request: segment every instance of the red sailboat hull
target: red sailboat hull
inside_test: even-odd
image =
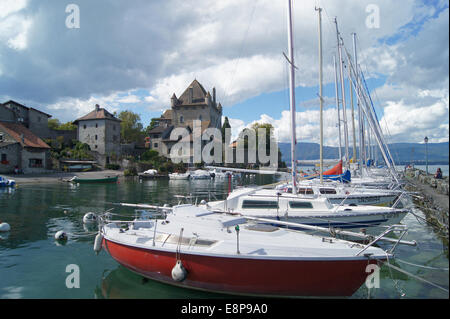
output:
[[[162,251],[155,249],[146,249],[120,244],[104,239],[103,245],[112,257],[123,266],[147,278],[178,286],[215,292],[234,294],[274,296],[351,296],[365,281],[368,275],[365,271],[368,264],[375,264],[377,260],[337,260],[333,261],[315,260],[280,260],[220,257],[181,253],[181,260],[187,272],[187,278],[181,282],[177,282],[172,279],[171,272],[176,262],[175,252]]]

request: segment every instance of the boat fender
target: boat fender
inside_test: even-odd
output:
[[[10,231],[10,226],[9,224],[4,222],[0,222],[0,232],[6,232]]]
[[[103,236],[101,232],[100,232],[96,235],[94,243],[94,248],[93,248],[97,255],[101,251],[102,247]]]
[[[68,238],[67,234],[63,231],[58,231],[55,235],[55,240],[62,241],[66,241]]]
[[[90,212],[86,214],[85,214],[83,218],[83,222],[86,223],[93,223],[97,222],[97,217],[94,213]]]
[[[172,272],[172,276],[173,280],[180,282],[184,280],[187,276],[187,271],[182,264],[181,260],[178,260],[175,266],[173,267]]]

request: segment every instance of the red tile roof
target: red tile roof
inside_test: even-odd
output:
[[[21,124],[16,123],[4,122],[0,122],[0,129],[2,129],[14,139],[18,142],[24,147],[41,148],[49,149],[52,148],[48,145],[40,138],[31,132],[31,131]],[[23,134],[23,140],[21,139]]]

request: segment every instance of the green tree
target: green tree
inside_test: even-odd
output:
[[[50,129],[57,130],[60,126],[61,125],[59,120],[57,119],[49,119],[48,122],[48,128]]]
[[[145,130],[146,134],[148,134],[150,130],[151,130],[157,126],[158,124],[157,118],[152,118],[150,123]]]
[[[60,122],[58,119],[49,119],[48,122],[48,127],[53,130],[76,130],[77,128],[78,127],[71,122],[70,121],[66,123],[62,124]]]
[[[141,142],[144,136],[143,127],[141,120],[139,115],[130,111],[123,111],[117,116],[121,121],[121,141],[125,143],[137,142]]]

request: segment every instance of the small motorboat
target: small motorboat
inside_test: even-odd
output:
[[[77,183],[117,183],[118,179],[118,176],[114,176],[114,177],[109,176],[97,178],[81,178],[77,176],[74,176],[71,180],[70,178],[70,182]]]
[[[10,180],[5,178],[1,176],[0,177],[0,187],[15,187],[16,185],[16,184],[15,180]]]
[[[190,173],[188,172],[182,173],[177,172],[169,174],[169,179],[172,180],[188,180],[190,177]]]

